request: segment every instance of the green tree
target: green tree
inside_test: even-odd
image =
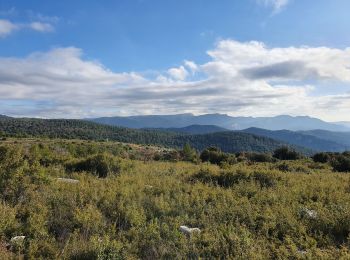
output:
[[[183,148],[182,150],[182,154],[185,161],[195,162],[197,158],[197,154],[196,150],[191,147],[189,143],[186,143]]]

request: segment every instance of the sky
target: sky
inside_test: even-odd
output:
[[[306,115],[329,121],[350,121],[350,33],[349,0],[147,0],[77,0],[73,1],[1,0],[0,5],[0,115],[52,118],[84,118],[88,117],[192,113],[196,114],[221,113],[236,116],[271,116],[286,114],[295,116]]]

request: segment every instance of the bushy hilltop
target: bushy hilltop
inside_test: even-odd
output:
[[[199,150],[203,149],[210,146],[215,146],[226,152],[252,151],[259,152],[271,152],[277,148],[287,144],[266,137],[262,137],[247,133],[237,132],[220,132],[216,133],[191,135],[175,133],[165,131],[147,130],[139,130],[98,124],[96,123],[78,120],[68,120],[66,119],[54,120],[19,118],[2,118],[0,121],[0,131],[3,136],[32,137],[64,138],[69,139],[102,140],[110,140],[128,143],[158,145],[177,148],[183,147],[187,143]],[[293,147],[304,153],[311,153],[311,150],[299,147]]]
[[[191,147],[184,147],[180,157],[173,155],[174,150],[165,150],[161,148],[117,143],[75,140],[7,139],[0,142],[0,259],[200,259],[350,259],[350,217],[350,174],[334,172],[329,162],[333,156],[339,156],[346,167],[338,169],[350,172],[350,155],[320,154],[312,160],[303,157],[285,148],[278,149],[274,155],[241,153],[233,157],[213,148],[206,149],[197,161],[185,163],[186,155],[191,155]],[[214,163],[201,162],[209,160]]]

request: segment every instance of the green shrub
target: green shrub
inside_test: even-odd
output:
[[[200,153],[200,158],[202,162],[210,162],[210,163],[219,165],[223,163],[233,164],[237,162],[236,158],[234,154],[223,153],[219,148],[214,147],[210,147],[202,151],[201,155]]]
[[[301,154],[300,154],[294,150],[293,150],[288,147],[283,147],[276,149],[274,152],[273,157],[277,159],[284,160],[296,160],[301,158],[302,157]]]
[[[314,154],[312,158],[314,162],[322,163],[326,163],[330,161],[331,157],[328,153],[320,152],[322,153],[318,153]]]
[[[98,154],[87,158],[87,159],[80,160],[72,162],[66,164],[66,169],[69,171],[81,172],[83,171],[91,173],[101,178],[103,178],[107,177],[109,173],[115,173],[113,174],[119,173],[121,167],[120,166],[120,161],[113,156],[110,155],[105,153],[101,153],[103,154]]]
[[[336,156],[332,159],[331,164],[333,168],[334,171],[341,172],[350,172],[350,158],[346,156],[342,155],[337,155],[339,156]]]
[[[251,153],[247,155],[248,159],[253,162],[273,162],[274,160],[274,159],[270,154],[260,153]]]

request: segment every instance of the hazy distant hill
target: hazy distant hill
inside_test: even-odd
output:
[[[229,130],[224,128],[213,125],[191,125],[189,126],[188,126],[180,128],[153,128],[153,130],[157,130],[166,131],[177,133],[196,134],[205,134],[212,133],[229,131]],[[151,130],[152,130],[152,128],[148,128]]]
[[[347,121],[342,121],[340,122],[336,122],[334,123],[340,125],[350,128],[350,120],[349,122]]]
[[[334,123],[329,123],[316,118],[304,116],[295,117],[284,115],[273,117],[233,117],[222,114],[209,114],[196,116],[192,114],[181,114],[177,115],[158,115],[142,116],[120,117],[107,117],[91,119],[87,119],[87,120],[108,125],[121,126],[133,128],[181,128],[192,125],[214,125],[231,130],[241,130],[253,127],[271,130],[290,130],[294,131],[303,130],[310,130],[319,129],[333,131],[350,131],[350,128],[343,125],[339,125]]]
[[[315,131],[295,132],[287,130],[278,130],[274,131],[257,128],[250,128],[242,131],[244,132],[267,137],[271,138],[285,142],[295,145],[306,147],[315,150],[320,151],[324,151],[341,152],[350,149],[350,140],[347,145],[344,140],[345,136],[346,135],[350,137],[350,133],[338,133],[326,131],[317,130]],[[338,139],[334,138],[332,140],[328,138],[331,135],[338,137]]]
[[[350,147],[350,132],[336,132],[321,130],[311,130],[309,131],[300,131],[301,133],[309,135],[326,140],[332,141],[346,146]]]
[[[111,140],[129,143],[158,145],[179,148],[188,143],[196,149],[201,150],[209,146],[216,146],[227,152],[251,151],[260,152],[271,152],[285,143],[268,138],[247,133],[230,131],[207,134],[192,135],[186,134],[178,134],[164,131],[138,130],[121,127],[108,126],[80,120],[58,120],[30,119],[26,118],[22,119],[6,118],[0,119],[0,132],[6,135],[28,137],[40,137],[95,140]],[[311,151],[307,149],[299,147],[294,147],[298,150],[305,153],[310,153]]]

